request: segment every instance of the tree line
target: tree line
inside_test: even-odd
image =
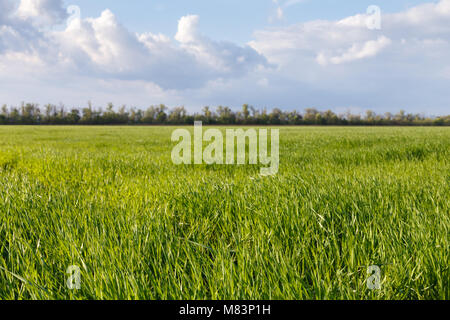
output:
[[[442,126],[450,126],[450,115],[438,117],[428,117],[418,114],[407,113],[403,110],[395,114],[390,113],[378,114],[372,111],[366,111],[364,115],[351,113],[337,114],[331,111],[320,111],[314,108],[307,108],[304,112],[292,111],[283,111],[277,108],[270,111],[266,109],[257,109],[247,104],[243,104],[241,111],[233,111],[230,107],[220,106],[214,109],[207,106],[197,113],[188,113],[184,107],[177,107],[170,109],[163,104],[152,106],[145,110],[123,106],[117,109],[110,102],[106,108],[93,108],[90,102],[86,108],[67,108],[63,105],[46,104],[42,109],[36,103],[22,103],[21,107],[3,105],[0,112],[0,125],[191,125],[196,121],[201,121],[206,125],[391,125],[406,126],[411,125]]]

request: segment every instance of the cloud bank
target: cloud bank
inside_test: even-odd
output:
[[[180,18],[175,37],[149,32],[137,34],[120,23],[112,11],[106,9],[97,17],[73,19],[66,25],[68,14],[61,0],[21,0],[17,7],[11,0],[3,0],[0,6],[0,103],[18,103],[22,101],[84,103],[89,99],[102,104],[108,101],[144,106],[154,103],[182,104],[197,110],[204,105],[226,104],[235,107],[245,102],[261,107],[304,108],[312,106],[340,111],[348,108],[359,110],[371,108],[379,112],[403,108],[411,112],[444,113],[449,110],[450,97],[447,93],[450,79],[450,0],[420,5],[398,13],[382,15],[382,26],[380,30],[372,30],[367,27],[368,15],[360,14],[335,21],[317,20],[280,27],[271,27],[254,31],[253,40],[244,46],[212,39],[201,33],[200,16],[188,15]]]

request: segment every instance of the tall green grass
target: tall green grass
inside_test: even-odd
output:
[[[0,299],[449,299],[450,155],[450,128],[280,128],[280,172],[275,177],[260,177],[258,166],[176,166],[172,164],[170,135],[174,128],[164,127],[0,127]],[[367,269],[371,265],[381,266],[382,290],[369,290],[366,285]],[[81,268],[81,290],[68,290],[66,268],[74,264]]]

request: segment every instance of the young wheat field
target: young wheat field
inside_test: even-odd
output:
[[[19,127],[7,126],[0,129],[0,299],[449,299],[450,157],[450,128],[336,127],[280,127],[280,165],[278,174],[270,177],[259,176],[260,165],[173,165],[171,158],[173,127]],[[370,290],[367,285],[369,265],[381,268],[381,286],[379,290]],[[67,284],[69,266],[80,267],[81,286],[79,290],[70,290]]]

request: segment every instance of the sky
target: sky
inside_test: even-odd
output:
[[[419,4],[432,1],[410,0],[381,1],[365,0],[302,0],[280,1],[279,5],[272,0],[214,0],[210,1],[200,0],[167,0],[161,1],[131,0],[127,1],[113,0],[67,0],[63,2],[68,6],[72,4],[81,7],[83,16],[99,16],[104,9],[108,8],[113,11],[122,23],[135,32],[146,32],[150,30],[155,33],[162,33],[174,36],[177,31],[178,20],[183,16],[191,14],[199,15],[202,20],[202,32],[214,39],[232,41],[243,45],[252,40],[253,31],[272,26],[280,26],[320,19],[333,19],[337,20],[360,13],[364,13],[370,5],[378,5],[385,12],[395,12],[406,9]],[[283,19],[277,19],[277,7],[283,7],[284,2]]]
[[[359,113],[369,109],[379,113],[400,111],[437,115],[450,114],[450,0],[421,1],[417,0],[376,1],[354,0],[211,0],[168,0],[164,1],[134,0],[125,1],[109,0],[0,0],[0,104],[16,105],[27,102],[64,104],[69,107],[84,107],[89,100],[97,107],[109,103],[142,108],[161,103],[172,107],[184,105],[191,112],[201,111],[202,107],[224,105],[238,110],[244,102],[260,108],[291,110],[303,110],[310,107],[342,113],[348,111]]]

